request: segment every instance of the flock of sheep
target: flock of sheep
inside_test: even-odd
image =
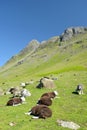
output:
[[[58,94],[58,92],[56,91],[52,91],[54,92],[50,92],[42,94],[42,95],[39,100],[38,100],[36,105],[33,107],[32,107],[30,111],[24,114],[31,115],[33,115],[32,119],[33,118],[41,118],[46,119],[47,117],[51,117],[52,115],[52,111],[48,106],[52,105],[52,101]],[[9,92],[14,95],[7,101],[6,106],[16,106],[20,104],[25,103],[25,99],[27,96],[31,96],[31,93],[25,88],[24,88],[20,91],[16,89],[18,88],[10,88]]]
[[[41,99],[38,99],[35,106],[31,108],[32,109],[28,112],[24,114],[29,115],[33,115],[32,118],[42,118],[46,119],[47,117],[51,117],[52,115],[52,110],[48,107],[53,104],[52,103],[52,102],[54,98],[58,95],[58,92],[57,91],[53,91],[51,92],[50,92],[42,94],[43,95],[39,98]],[[26,103],[26,98],[27,96],[31,96],[30,90],[29,92],[25,87],[26,87],[25,83],[21,83],[21,88],[23,89],[16,88],[18,87],[13,87],[9,89],[9,93],[12,94],[12,98],[11,96],[10,99],[7,101],[6,106],[16,106],[21,104]],[[51,83],[52,85],[52,80]]]
[[[37,102],[37,103],[34,107],[33,106],[29,112],[25,113],[27,115],[33,115],[32,118],[41,118],[46,119],[47,117],[51,117],[52,115],[52,110],[48,107],[53,104],[52,103],[52,102],[54,98],[58,96],[58,92],[56,91],[51,91],[53,92],[44,93]],[[21,85],[23,89],[20,90],[16,88],[10,88],[9,91],[12,95],[13,93],[13,97],[7,101],[6,106],[15,106],[20,104],[25,103],[25,99],[27,96],[31,96],[31,94],[25,87],[25,83],[22,83]],[[75,91],[73,93],[81,95],[79,94],[83,94],[83,86],[81,85],[77,85],[77,87]],[[41,83],[41,80],[40,81]],[[51,83],[52,85],[52,82]]]
[[[56,91],[52,91],[54,92],[50,92],[42,94],[42,95],[38,101],[36,106],[35,104],[34,108],[33,106],[31,109],[28,113],[24,113],[28,115],[33,115],[33,118],[41,118],[45,119],[52,116],[52,111],[48,106],[52,105],[52,101],[58,94],[58,92]]]

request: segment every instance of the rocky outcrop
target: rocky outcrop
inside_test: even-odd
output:
[[[60,35],[60,41],[66,41],[70,39],[74,36],[78,34],[80,34],[87,33],[87,27],[71,27],[69,28],[68,28],[64,31],[65,32]]]
[[[40,43],[36,40],[33,40],[29,42],[25,48],[21,50],[18,54],[11,57],[6,63],[7,64],[14,62],[17,62],[17,65],[19,65],[23,63],[24,62],[24,58],[27,57],[25,56],[32,53],[39,47]]]
[[[60,41],[60,37],[59,36],[55,36],[53,37],[52,37],[49,39],[45,41],[42,41],[39,47],[41,48],[41,49],[46,47],[50,45],[52,44],[50,43],[55,43],[59,41]]]
[[[55,43],[59,41],[59,36],[55,36],[53,37],[52,37],[48,40],[47,41],[48,43],[52,43],[50,42]]]
[[[28,45],[21,51],[20,51],[19,55],[23,55],[27,53],[33,52],[38,48],[40,43],[36,40],[32,40],[32,41],[28,43]]]

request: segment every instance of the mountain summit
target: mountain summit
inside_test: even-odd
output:
[[[18,55],[25,55],[25,54],[34,52],[39,46],[40,43],[36,40],[31,40],[33,41],[30,41],[26,47],[18,53],[20,54]]]
[[[87,33],[87,27],[69,27],[71,28],[68,28],[64,31],[65,32],[60,35],[60,41],[66,41],[70,39],[74,36],[80,34]]]

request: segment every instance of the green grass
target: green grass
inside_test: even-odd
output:
[[[46,129],[50,130],[56,128],[54,129],[66,130],[65,128],[61,128],[63,127],[57,125],[56,121],[59,119],[76,122],[78,124],[81,126],[81,130],[86,130],[87,125],[86,121],[87,117],[86,115],[87,111],[87,94],[87,86],[86,88],[87,82],[86,78],[87,76],[87,72],[85,71],[78,72],[74,71],[72,71],[63,73],[54,76],[58,76],[58,80],[56,82],[55,80],[56,88],[52,90],[46,89],[38,89],[34,87],[37,85],[37,82],[36,82],[32,85],[27,86],[27,90],[28,88],[32,94],[32,96],[31,97],[27,97],[26,101],[28,102],[19,106],[14,107],[10,107],[4,106],[8,100],[11,95],[7,95],[3,96],[0,97],[0,103],[1,107],[0,111],[1,115],[0,120],[0,129],[9,130],[13,129],[14,130],[18,129],[19,130],[23,130],[27,129],[34,130],[42,130]],[[23,113],[28,112],[32,106],[36,105],[36,103],[38,99],[41,95],[42,93],[52,91],[56,89],[59,93],[59,97],[61,98],[55,99],[53,100],[53,104],[49,107],[51,108],[53,113],[52,117],[45,120],[41,119],[37,120],[35,119],[31,119],[31,116],[28,116]],[[75,95],[71,93],[75,90],[76,86],[78,83],[82,83],[84,86],[84,95]],[[9,126],[10,121],[11,122],[15,122],[17,124],[14,126]]]
[[[31,92],[32,96],[26,98],[27,103],[19,106],[14,107],[10,107],[4,106],[11,96],[12,95],[6,95],[0,96],[0,130],[27,130],[25,129],[32,130],[54,130],[52,129],[59,130],[68,130],[68,128],[64,128],[58,125],[56,121],[59,119],[63,120],[72,121],[80,125],[81,126],[80,130],[87,130],[87,77],[87,34],[82,35],[82,33],[80,36],[72,38],[72,39],[66,42],[62,43],[61,42],[61,46],[58,46],[59,43],[52,44],[47,44],[46,47],[39,48],[36,52],[31,55],[27,55],[26,59],[24,63],[20,65],[15,65],[16,62],[12,62],[3,67],[0,71],[0,88],[4,89],[6,91],[8,88],[18,86],[20,85],[20,82],[24,82],[29,81],[32,79],[34,83],[27,86],[27,89]],[[59,98],[54,99],[53,102],[52,106],[49,107],[52,109],[52,117],[45,120],[41,119],[35,120],[37,119],[32,119],[31,116],[28,116],[23,113],[28,112],[36,103],[38,99],[45,92],[54,91],[52,90],[57,90],[59,93]],[[37,80],[38,81],[41,77],[45,76],[49,76],[50,78],[51,74],[59,79],[54,81],[56,86],[56,88],[52,89],[45,89],[47,88],[40,89],[35,88],[38,84]],[[84,87],[84,95],[78,95],[72,94],[78,84],[82,84]],[[10,126],[9,123],[11,122],[15,122],[17,124],[14,126]]]

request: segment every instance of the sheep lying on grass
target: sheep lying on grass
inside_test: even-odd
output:
[[[58,92],[56,91],[52,91],[54,92],[50,92],[42,94],[41,98],[42,97],[46,96],[53,99],[54,98],[58,95]]]
[[[6,106],[16,106],[23,103],[24,101],[25,103],[25,98],[23,97],[16,97],[11,99],[7,102]]]
[[[33,107],[32,107],[30,111],[28,113],[24,113],[28,115],[33,115],[32,119],[33,117],[34,119],[37,118],[35,119],[41,118],[45,119],[52,116],[52,112],[50,108],[49,108],[45,105],[37,105]]]
[[[52,105],[52,99],[46,96],[41,97],[38,101],[37,104],[41,105],[45,105],[49,106]]]

